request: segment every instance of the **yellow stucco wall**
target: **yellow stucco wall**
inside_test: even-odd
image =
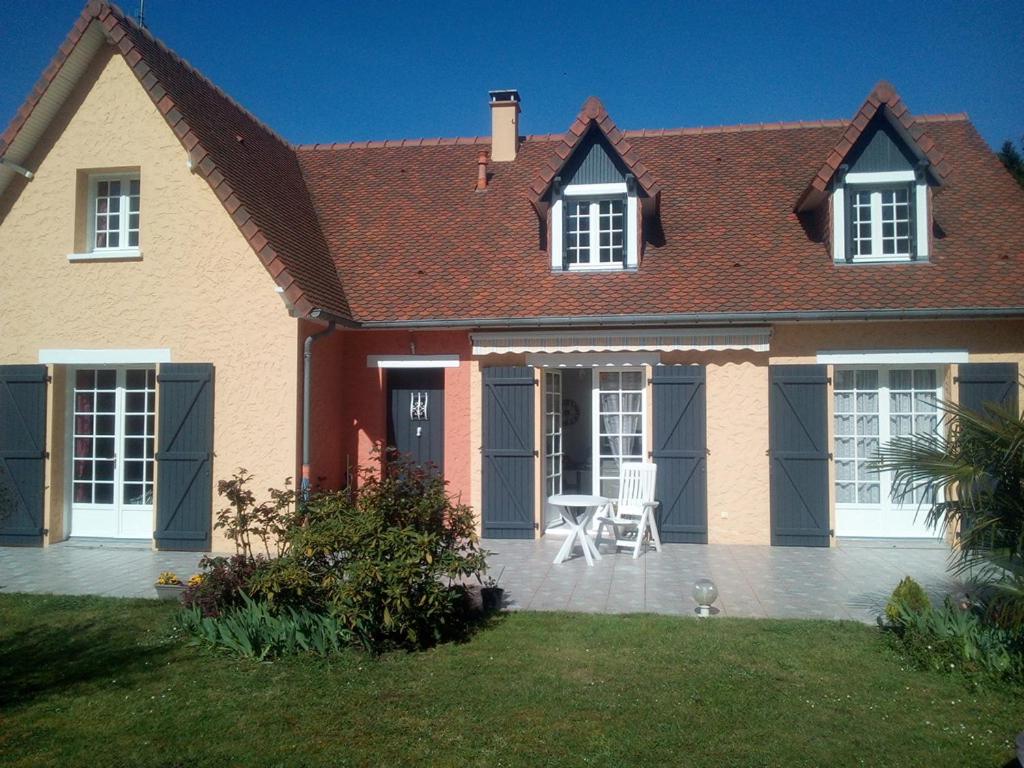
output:
[[[662,355],[663,364],[700,364],[706,366],[707,438],[708,442],[707,475],[708,543],[751,544],[769,543],[768,459],[765,454],[768,444],[768,356],[764,353],[729,351],[713,353],[667,353]]]
[[[278,484],[296,472],[297,324],[289,315],[270,278],[205,181],[187,170],[187,154],[120,56],[103,51],[28,165],[36,170],[36,177],[0,209],[10,208],[0,224],[1,308],[0,363],[35,363],[41,348],[170,348],[173,362],[211,362],[216,370],[214,483],[242,465],[256,475],[256,489]],[[76,244],[76,204],[79,170],[137,167],[141,174],[141,262],[68,262]],[[47,524],[51,541],[61,539],[64,444],[62,375],[58,369],[53,382],[51,424]],[[228,546],[215,531],[214,548]],[[221,505],[214,492],[214,509]]]

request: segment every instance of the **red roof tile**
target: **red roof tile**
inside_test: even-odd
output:
[[[938,235],[927,263],[838,266],[806,217],[793,213],[793,203],[843,136],[846,122],[811,123],[806,126],[673,131],[655,135],[629,134],[632,145],[661,183],[660,237],[645,245],[639,271],[616,273],[552,272],[531,205],[534,181],[548,172],[556,138],[525,139],[514,162],[492,163],[487,192],[474,192],[477,148],[465,145],[343,149],[304,148],[298,154],[355,316],[365,322],[496,319],[606,315],[893,311],[1024,307],[1024,194],[964,116],[921,118],[954,165],[932,201]]]

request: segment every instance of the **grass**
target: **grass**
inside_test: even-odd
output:
[[[705,621],[648,616],[623,617],[525,613],[502,616],[468,643],[374,659],[354,652],[328,662],[304,658],[261,665],[199,650],[174,637],[173,607],[163,602],[0,594],[0,762],[8,766],[279,766],[418,765],[445,766],[681,765],[700,766],[952,766],[1012,764],[1012,739],[1024,722],[1024,697],[1019,689],[968,689],[959,678],[909,670],[874,628],[849,623],[720,619]]]

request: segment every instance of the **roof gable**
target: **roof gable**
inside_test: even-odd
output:
[[[105,43],[116,47],[188,154],[194,171],[204,178],[296,312],[307,316],[316,309],[345,321],[352,318],[293,148],[113,5],[94,0],[87,5],[52,61],[0,139],[0,157],[24,157],[77,81],[76,63],[87,62]]]
[[[579,184],[614,183],[623,182],[630,172],[616,152],[609,145],[601,132],[592,128],[578,146],[575,152],[566,163],[559,175],[562,185]]]
[[[530,188],[530,202],[539,213],[546,213],[547,197],[553,182],[574,159],[578,151],[589,146],[591,131],[598,131],[612,155],[627,171],[635,176],[639,188],[656,208],[662,186],[643,162],[631,143],[617,127],[600,100],[592,96],[586,100],[574,122],[560,140],[556,140],[548,158],[540,171],[535,176]]]
[[[935,184],[942,184],[949,173],[949,163],[926,132],[923,123],[914,118],[894,87],[886,81],[879,81],[853,118],[796,204],[796,211],[806,211],[817,207],[826,197],[830,186],[841,165],[848,164],[852,156],[859,159],[866,147],[863,137],[875,138],[877,129],[886,130],[886,137],[898,139],[903,151],[909,151],[917,161],[926,161],[928,173]],[[881,120],[885,122],[886,128],[880,126]]]

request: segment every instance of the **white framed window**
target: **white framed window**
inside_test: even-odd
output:
[[[556,194],[552,208],[552,268],[558,270],[618,270],[637,267],[637,195],[628,191],[626,183],[605,183],[601,184],[569,185]]]
[[[925,514],[933,500],[921,487],[907,490],[895,487],[891,473],[872,472],[870,466],[880,447],[895,437],[938,434],[942,424],[938,403],[942,395],[942,371],[933,367],[895,365],[835,369],[833,394],[833,438],[835,469],[836,529],[839,536],[911,536],[928,537],[937,535],[926,527]]]
[[[928,257],[928,204],[927,185],[923,177],[919,180],[913,170],[892,172],[848,173],[833,191],[833,256],[835,261],[854,263],[877,262],[901,262]]]
[[[88,206],[86,217],[85,253],[69,255],[69,260],[111,259],[138,258],[140,249],[141,181],[139,173],[121,173],[117,174],[93,174],[88,177]]]

